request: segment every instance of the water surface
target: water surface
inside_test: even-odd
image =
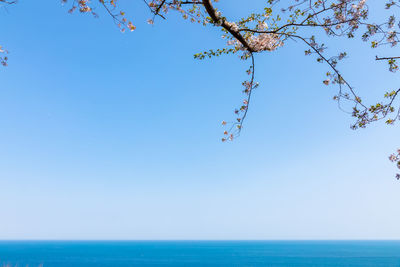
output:
[[[103,267],[152,266],[286,266],[301,267],[324,266],[382,266],[387,267],[400,266],[400,241],[0,241],[0,267],[6,266],[33,267],[41,266],[46,267],[69,267],[73,266],[92,267],[96,266]]]

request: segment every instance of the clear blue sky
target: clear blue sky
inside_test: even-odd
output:
[[[257,55],[257,76],[260,86],[255,93],[242,136],[232,143],[220,143],[223,128],[219,122],[233,118],[233,110],[243,99],[240,83],[247,77],[244,72],[247,67],[235,55],[201,62],[193,59],[193,53],[223,46],[219,31],[212,27],[203,27],[184,22],[173,14],[168,21],[157,20],[154,26],[146,25],[148,15],[140,0],[128,8],[138,28],[134,33],[120,33],[108,16],[101,9],[99,19],[77,14],[70,15],[58,1],[39,4],[34,1],[21,1],[16,5],[0,12],[0,43],[10,51],[9,67],[0,69],[0,239],[400,239],[400,184],[394,179],[396,168],[386,157],[400,146],[399,140],[400,128],[375,124],[366,129],[354,131],[349,129],[352,119],[338,109],[332,98],[336,88],[323,86],[322,81],[326,67],[303,55],[304,47],[298,43],[289,43],[279,51]],[[347,48],[351,56],[342,67],[343,72],[366,99],[375,100],[400,83],[400,76],[387,72],[387,66],[373,61],[376,52],[357,41],[331,40],[330,48]],[[251,5],[242,7],[237,0],[222,5],[226,14],[234,17],[260,7],[262,2],[257,0]]]

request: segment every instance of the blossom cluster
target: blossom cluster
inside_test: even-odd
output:
[[[204,25],[207,24],[206,18],[202,12],[202,9],[200,8],[201,0],[194,0],[189,3],[182,1],[175,0],[168,2],[164,0],[151,0],[148,4],[152,11],[154,16],[158,15],[163,17],[165,15],[171,10],[179,12],[182,16],[183,19],[187,19],[191,22],[203,23]],[[154,17],[148,20],[149,25],[154,23]]]
[[[257,52],[264,51],[272,51],[283,45],[283,43],[280,39],[279,35],[275,34],[266,33],[262,33],[258,35],[254,35],[249,38],[249,43],[253,50]]]
[[[248,44],[253,52],[269,51],[273,51],[275,50],[279,47],[283,45],[283,43],[280,39],[279,35],[275,34],[265,33],[261,33],[261,34],[249,36],[246,40]],[[229,40],[228,42],[227,40],[227,45],[231,45],[235,46],[235,49],[244,51],[248,49],[241,43],[237,40]]]
[[[97,0],[106,10],[110,14],[113,19],[115,24],[120,28],[121,32],[125,32],[126,28],[131,31],[134,31],[136,28],[131,21],[127,19],[124,11],[116,9],[118,0]],[[74,0],[71,7],[68,12],[71,13],[78,9],[80,13],[91,13],[93,16],[98,17],[97,13],[94,12],[94,8],[91,6],[92,2],[88,0],[77,0],[79,1]],[[62,0],[63,5],[68,2],[68,0]]]
[[[366,0],[361,0],[356,4],[352,4],[351,7],[352,10],[348,13],[352,16],[350,24],[355,25],[359,18],[363,16],[364,15],[366,10],[363,8],[365,8]]]
[[[396,121],[400,119],[400,110],[399,108],[393,117],[387,118],[389,114],[393,114],[396,110],[393,106],[393,104],[397,97],[400,93],[400,89],[384,93],[384,98],[388,99],[388,103],[378,103],[374,105],[369,106],[362,110],[358,109],[355,106],[353,109],[352,116],[358,119],[352,127],[354,129],[361,128],[365,128],[367,124],[376,121],[381,120],[385,118],[386,124],[391,125]]]
[[[5,56],[8,52],[7,50],[3,49],[1,45],[0,46],[0,64],[3,66],[7,66],[7,62],[8,58],[9,57]]]
[[[365,26],[367,26],[367,30],[362,37],[364,41],[371,39],[374,35],[375,39],[371,41],[371,47],[376,48],[380,46],[389,44],[392,47],[396,46],[399,42],[399,31],[395,29],[396,25],[395,26],[396,18],[394,15],[390,15],[386,22],[378,24],[376,23],[369,23]],[[390,9],[393,6],[400,6],[393,1],[388,5],[386,5],[386,9]],[[400,24],[397,24],[397,27],[400,28]],[[389,64],[390,66],[390,61]]]
[[[396,163],[397,166],[400,170],[400,149],[398,149],[396,153],[392,154],[389,156],[389,160],[394,163]],[[398,172],[396,175],[397,180],[400,180],[400,175]]]
[[[273,33],[267,32],[268,28],[268,23],[267,25],[266,20],[270,14],[257,15],[259,16],[250,17],[245,20],[248,22],[255,22],[255,26],[253,31],[249,31],[248,25],[247,25],[242,21],[238,23],[232,22],[225,22],[233,31],[239,32],[241,30],[245,31],[244,39],[247,47],[245,47],[243,43],[232,37],[226,44],[235,46],[235,49],[244,51],[249,49],[253,52],[272,51],[283,45],[283,43],[281,40],[280,35]],[[226,34],[222,37],[226,38]]]

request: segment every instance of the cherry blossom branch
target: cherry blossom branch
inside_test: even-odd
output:
[[[255,64],[254,55],[255,54],[251,53],[251,74],[251,78],[249,86],[247,101],[245,104],[246,106],[244,113],[240,121],[239,133],[241,131],[243,123],[247,115],[248,111],[248,107],[250,104],[251,97],[253,89],[255,88],[254,86],[255,68]]]
[[[400,57],[394,56],[396,57],[379,57],[377,55],[375,59],[378,61],[383,60],[387,60],[387,62],[389,66],[389,71],[394,72],[396,72],[399,68],[398,63],[397,65],[397,60],[400,59]]]
[[[156,9],[155,11],[154,8],[145,0],[144,0],[145,4],[149,7],[150,12],[154,13],[153,14],[153,18],[152,21],[154,21],[155,17],[158,16],[159,16],[165,20],[166,19],[163,15],[159,14],[159,12],[164,4],[165,4],[166,0],[163,0],[161,4],[160,3]]]
[[[354,97],[356,99],[354,100],[358,105],[359,103],[362,107],[367,108],[359,99],[358,101],[359,98],[355,92],[353,88],[343,77],[338,70],[332,63],[332,62],[325,57],[317,48],[310,43],[304,38],[300,36],[293,35],[289,35],[292,37],[297,38],[301,40],[307,44],[320,58],[328,64],[333,71],[337,74],[340,81],[341,81],[347,86]]]
[[[255,64],[254,53],[250,53],[251,60],[251,64],[249,68],[246,72],[247,74],[251,75],[250,81],[244,81],[242,84],[245,88],[244,92],[247,96],[240,108],[235,110],[235,114],[237,115],[236,121],[228,123],[224,121],[222,123],[223,126],[229,124],[232,126],[227,130],[223,132],[226,137],[222,138],[223,143],[228,140],[232,141],[236,137],[240,136],[241,131],[248,112],[253,90],[258,87],[258,83],[254,83],[255,75]]]
[[[330,60],[324,56],[321,52],[316,46],[312,44],[303,37],[301,36],[283,32],[279,33],[274,32],[275,34],[282,35],[286,36],[286,37],[299,39],[305,43],[309,47],[325,62],[327,63],[332,70],[336,73],[338,77],[338,81],[339,85],[344,84],[345,84],[352,94],[354,98],[353,101],[357,104],[355,105],[360,105],[366,110],[367,108],[361,101],[360,97],[356,94],[353,88],[347,81],[340,73],[338,69],[332,64],[331,60]],[[271,31],[264,31],[249,29],[240,29],[243,31],[247,31],[260,34],[271,33]]]
[[[202,0],[203,4],[207,12],[215,24],[219,25],[229,32],[234,37],[250,52],[254,52],[253,49],[248,43],[245,39],[240,33],[239,31],[240,30],[235,27],[235,24],[227,22],[225,18],[221,17],[214,7],[213,6],[211,2],[211,0]]]

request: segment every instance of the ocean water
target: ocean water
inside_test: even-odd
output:
[[[104,267],[155,266],[285,266],[292,267],[333,266],[383,266],[387,267],[394,266],[400,266],[400,241],[117,241],[4,241],[0,241],[0,267],[29,267],[70,267],[74,266],[91,267],[97,266]]]

